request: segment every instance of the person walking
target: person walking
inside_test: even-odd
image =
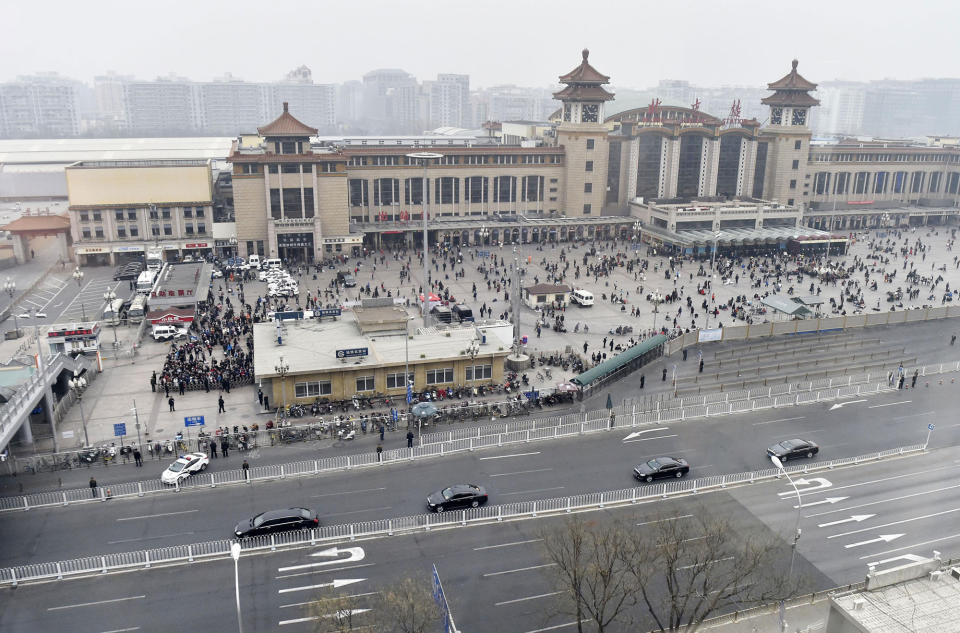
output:
[[[905,376],[901,375],[898,382],[898,389],[903,389],[904,384],[905,380]]]
[[[227,458],[228,456],[229,443],[227,437],[222,437],[220,445],[221,452],[224,458]]]
[[[175,400],[172,396],[168,398],[169,411],[174,413],[175,409]]]
[[[918,378],[919,370],[915,370],[915,372],[912,377],[911,380],[911,388],[915,388]]]
[[[133,456],[135,460],[135,465],[138,467],[142,467],[142,455],[138,447],[134,449]]]
[[[662,371],[662,381],[666,382],[667,373],[667,369],[664,367]]]
[[[179,393],[181,396],[185,395],[185,388],[186,384],[185,380],[180,380],[179,383]]]
[[[91,475],[89,482],[89,486],[91,490],[92,496],[95,499],[97,495],[97,482],[95,478]]]
[[[412,431],[408,431],[406,435],[407,443],[407,447],[412,449],[413,445],[414,435]]]
[[[221,394],[218,399],[218,413],[224,413],[225,411],[224,400]]]
[[[211,458],[218,458],[217,451],[217,442],[216,438],[212,438],[209,443],[210,447],[210,452]]]
[[[381,444],[378,444],[376,449],[377,455],[377,459],[378,463],[382,461],[382,456],[383,448]]]
[[[951,336],[951,340],[950,345],[952,346],[954,345],[958,335],[954,334]]]
[[[643,374],[641,374],[640,381],[640,389],[642,389],[644,388],[645,380],[645,375]]]
[[[382,423],[379,426],[379,430],[380,442],[384,441],[385,429],[385,425],[386,424]]]
[[[154,371],[152,375],[150,380],[151,388],[152,392],[156,392],[157,378],[156,371]]]
[[[242,464],[242,468],[244,479],[245,480],[249,480],[249,466],[248,462],[245,458]]]
[[[258,400],[262,408],[264,402],[264,398],[262,390],[258,388]]]

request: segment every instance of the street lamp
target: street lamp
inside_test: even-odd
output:
[[[486,239],[490,232],[483,223],[480,228],[478,233],[480,238],[481,245],[483,245]]]
[[[798,500],[797,511],[791,555],[790,565],[787,579],[789,583],[792,579],[798,543],[801,533],[799,525],[802,505],[802,497],[796,485],[785,469],[781,460],[776,455],[771,455],[770,459],[774,466],[784,474],[795,491]],[[787,623],[783,616],[784,612],[783,605],[783,600],[781,600],[780,619],[780,628],[781,632],[786,631]]]
[[[428,275],[429,260],[428,241],[427,196],[428,196],[427,179],[427,170],[430,160],[436,160],[442,158],[441,154],[433,152],[414,152],[406,154],[407,158],[419,160],[423,167],[423,175],[421,191],[422,203],[423,233],[423,293],[422,314],[424,321],[424,326],[428,326],[428,294],[429,290]]]
[[[104,299],[112,313],[112,321],[114,337],[114,348],[118,347],[117,331],[118,315],[116,311],[112,310],[112,303],[116,300],[117,296],[115,292],[111,289],[108,289],[103,296]]]
[[[16,312],[13,308],[12,301],[16,291],[16,282],[8,276],[3,286],[3,290],[7,293],[11,301],[11,310],[13,313],[15,324],[15,339],[20,337]]]
[[[82,406],[82,395],[88,384],[87,380],[81,376],[76,376],[68,381],[68,386],[76,396],[78,401],[84,433],[85,446],[90,446],[85,418]]]
[[[287,405],[284,380],[290,368],[288,363],[284,363],[282,354],[278,363],[275,367],[275,372],[280,376],[281,382],[281,389],[283,397],[283,402],[284,410],[286,410]]]
[[[718,241],[722,233],[718,230],[714,234],[714,245],[711,262],[711,266],[712,276],[710,290],[712,297],[714,293],[712,284],[716,280],[715,265],[716,254],[718,249]],[[711,300],[711,308],[709,311],[708,309],[705,327],[709,330],[709,316],[713,308]]]
[[[634,239],[636,240],[635,247],[636,250],[639,250],[639,241],[641,233],[642,226],[642,222],[638,219],[633,226],[634,232]]]
[[[236,606],[238,622],[238,629],[239,633],[243,633],[240,605],[239,584],[238,563],[242,547],[239,542],[235,541],[231,545],[231,556],[234,562],[235,574],[235,586]]]
[[[654,317],[653,327],[656,332],[656,320],[658,312],[658,308],[663,299],[662,295],[659,290],[655,290],[653,294],[654,309],[653,311]]]

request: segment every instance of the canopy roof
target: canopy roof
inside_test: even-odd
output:
[[[666,335],[658,334],[637,344],[630,348],[571,379],[571,382],[585,388],[594,381],[610,374],[628,364],[635,359],[665,343],[669,340]]]
[[[317,128],[313,128],[308,126],[297,119],[290,114],[288,108],[288,102],[283,102],[283,112],[278,118],[266,125],[258,128],[258,132],[261,136],[270,137],[305,137],[316,136],[318,132]]]

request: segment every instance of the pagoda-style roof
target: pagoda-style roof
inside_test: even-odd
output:
[[[261,136],[268,137],[305,137],[316,136],[318,132],[317,128],[310,127],[300,121],[291,115],[288,110],[288,102],[283,102],[283,112],[278,118],[266,125],[258,128],[258,132]]]
[[[71,223],[69,217],[62,215],[24,215],[3,226],[0,226],[0,229],[14,233],[51,231],[53,232],[69,230]]]
[[[589,49],[582,49],[582,61],[580,65],[566,74],[559,77],[560,82],[569,84],[574,83],[591,83],[602,84],[609,83],[609,77],[600,73],[588,63]]]
[[[768,89],[776,92],[760,101],[765,105],[778,106],[795,106],[806,107],[819,105],[820,101],[806,93],[816,89],[817,84],[808,81],[797,72],[798,60],[793,59],[791,72],[775,82],[768,84]]]
[[[554,98],[560,100],[572,99],[577,100],[585,100],[608,101],[613,99],[614,95],[598,85],[580,85],[574,84],[567,86],[559,92],[553,93]]]
[[[789,90],[812,91],[817,88],[817,84],[808,81],[797,72],[798,60],[794,59],[792,62],[792,68],[791,72],[775,82],[768,84],[768,90]]]

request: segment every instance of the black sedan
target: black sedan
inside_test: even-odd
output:
[[[767,448],[767,456],[776,456],[781,462],[785,462],[790,459],[804,457],[811,458],[818,453],[819,449],[818,445],[811,441],[802,439],[791,439],[777,443]]]
[[[642,481],[651,482],[655,479],[662,478],[681,478],[689,472],[689,464],[684,458],[662,457],[657,457],[639,465],[634,468],[634,476],[637,480]]]
[[[430,494],[427,498],[427,504],[431,511],[440,512],[450,509],[471,507],[475,508],[486,503],[488,499],[488,495],[483,487],[471,484],[456,484]]]
[[[263,512],[246,521],[242,521],[235,526],[234,533],[237,538],[245,538],[270,534],[287,531],[292,531],[313,528],[319,526],[319,517],[309,509],[298,507],[285,509]]]

